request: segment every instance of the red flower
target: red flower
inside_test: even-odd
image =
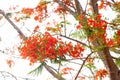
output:
[[[104,76],[105,78],[107,74],[108,76],[108,72],[104,69],[101,69],[97,71],[96,74],[96,80],[98,80],[98,77],[104,78]]]
[[[111,38],[110,40],[107,40],[107,46],[110,47],[114,46],[114,42]]]
[[[34,19],[34,20],[38,21],[36,20],[39,20],[39,16],[35,16]]]
[[[33,14],[34,10],[35,9],[29,8],[23,8],[22,11],[23,14],[28,14],[29,15]]]
[[[78,29],[80,29],[82,25],[80,24],[75,27]]]
[[[73,58],[77,58],[80,57],[80,53],[76,52],[78,51],[74,51],[70,54]]]
[[[64,74],[68,74],[69,71],[74,71],[74,69],[69,67],[66,67],[64,68],[60,71]]]
[[[34,32],[37,32],[39,28],[38,24],[34,29]]]
[[[98,16],[97,14],[97,19],[99,19],[100,20],[102,16],[100,13]]]
[[[20,20],[20,19],[16,17],[13,19],[17,22],[21,21]]]
[[[14,65],[15,65],[14,61],[10,59],[7,59],[6,62],[10,68]]]
[[[118,36],[120,36],[120,30],[118,30],[117,33]]]

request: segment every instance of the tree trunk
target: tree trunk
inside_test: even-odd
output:
[[[120,80],[120,76],[119,73],[120,75],[118,67],[116,66],[110,54],[109,48],[108,47],[104,47],[100,52],[97,52],[98,54],[101,58],[109,74],[110,80]],[[95,40],[92,44],[96,47],[100,46],[99,43],[96,43],[99,41]]]
[[[105,56],[103,60],[104,60],[104,64],[106,64],[106,67],[109,72],[110,78],[110,80],[120,80],[119,70],[115,64],[110,54],[109,49],[110,48],[106,47],[103,49],[103,53]]]
[[[108,47],[105,47],[101,50],[103,51],[97,52],[100,57],[101,57],[103,62],[106,67],[106,69],[107,69],[109,74],[110,80],[120,80],[119,70],[117,66],[115,64],[112,58]],[[93,9],[94,14],[99,14],[98,10],[98,6],[97,1],[99,0],[90,0],[92,9]],[[97,47],[101,45],[99,44],[97,39],[91,43],[94,45],[92,46]]]

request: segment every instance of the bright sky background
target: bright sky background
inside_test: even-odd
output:
[[[36,64],[33,66],[29,66],[29,62],[28,60],[24,60],[17,58],[15,58],[11,57],[11,53],[7,55],[6,54],[2,54],[1,52],[0,57],[0,71],[8,71],[12,73],[14,75],[18,77],[24,77],[22,78],[31,77],[25,74],[29,73],[28,72],[35,68],[38,64]],[[5,50],[6,46],[8,48],[14,47],[12,46],[16,45],[16,43],[19,43],[19,38],[18,38],[16,30],[14,30],[12,26],[4,19],[0,21],[0,39],[1,37],[0,46],[0,50]],[[22,8],[20,7],[35,7],[39,1],[40,0],[32,0],[26,1],[28,0],[24,1],[26,0],[0,0],[0,9],[4,10],[5,12],[9,12],[9,7],[13,7],[14,6],[19,5],[18,8],[18,10]],[[46,80],[45,79],[50,77],[50,75],[45,71],[37,78],[36,79],[36,80],[40,80],[42,77],[42,80]],[[10,59],[14,61],[15,61],[15,65],[11,68],[10,69],[6,63],[6,59]],[[113,18],[115,16],[111,15],[114,13],[105,13],[106,16]],[[26,26],[32,25],[30,26],[34,25],[36,25],[32,23],[32,21],[27,21],[26,23],[30,25],[28,25]],[[19,24],[21,23],[17,23],[18,26],[23,27]],[[36,77],[32,77],[30,78],[34,78]],[[21,29],[24,30],[24,29],[25,28]],[[13,48],[16,49],[16,47]],[[21,80],[23,79],[18,79]],[[32,24],[30,24],[31,22]],[[17,51],[16,53],[18,53]],[[53,80],[52,78],[51,80]]]

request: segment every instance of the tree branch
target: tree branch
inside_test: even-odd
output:
[[[26,37],[20,29],[13,23],[5,13],[4,11],[0,10],[0,14],[2,14],[5,18],[14,28],[23,38],[25,41]]]
[[[74,80],[77,80],[77,78],[79,75],[79,74],[81,71],[86,61],[93,53],[92,51],[86,58],[83,62],[79,70],[78,71],[77,75],[76,75]]]
[[[44,65],[44,66],[48,72],[52,74],[53,76],[59,80],[64,80],[66,79],[62,78],[62,76],[58,74],[57,74],[51,69],[50,68],[45,62]]]
[[[10,76],[6,75],[2,73],[5,73],[10,75],[16,80],[18,79],[12,74],[8,72],[2,71],[0,71],[1,74],[3,74],[2,77],[3,75],[5,80],[5,78]]]
[[[118,73],[119,69],[118,68],[115,64],[113,60],[111,55],[110,54],[109,49],[110,48],[107,47],[103,48],[104,58],[104,59],[107,63],[107,67],[109,68],[107,68],[109,71],[110,76],[111,80],[119,80],[119,75],[118,77],[119,74]]]
[[[90,47],[88,45],[82,42],[72,38],[65,36],[61,34],[60,35],[60,36],[68,39],[79,43],[85,46]]]
[[[77,12],[78,16],[79,14],[83,14],[84,12],[82,7],[79,1],[78,0],[74,0]]]
[[[98,54],[101,58],[109,73],[110,79],[111,80],[119,80],[120,78],[120,74],[118,74],[119,69],[118,68],[114,62],[111,55],[108,47],[103,47],[103,49],[102,50],[97,52]],[[90,0],[93,11],[93,14],[99,14],[98,8],[98,4],[97,1],[99,0]],[[96,47],[101,46],[101,45],[98,38],[97,38],[93,41],[92,42],[93,46]]]
[[[65,5],[62,1],[58,0],[55,0],[56,4],[57,3],[64,9],[74,16],[78,15],[76,13],[76,12],[67,7],[66,4]]]
[[[98,14],[98,5],[97,1],[99,0],[90,0],[90,2],[92,9],[95,14]]]

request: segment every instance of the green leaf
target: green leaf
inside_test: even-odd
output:
[[[63,21],[59,23],[62,24],[69,24],[70,26],[71,23],[67,21]]]
[[[66,25],[71,25],[71,23],[67,21],[62,21],[59,23],[59,27],[62,27],[60,28],[65,27],[62,25],[68,24]]]
[[[99,46],[93,47],[91,48],[96,52],[98,52],[102,50],[105,46],[103,45]]]
[[[44,5],[52,2],[50,1],[41,0],[39,3],[39,5]]]
[[[28,73],[29,74],[31,74],[35,76],[35,75],[39,76],[37,75],[41,74],[42,70],[43,70],[44,62],[42,62],[38,67]]]
[[[87,37],[82,29],[80,30],[78,30],[70,34],[71,37],[81,39],[81,40],[86,38]]]
[[[115,64],[119,67],[120,67],[120,56],[119,58],[115,60]]]
[[[112,19],[112,23],[120,23],[120,15],[119,13],[113,21]]]
[[[114,4],[112,7],[112,10],[118,12],[120,12],[120,4],[116,3],[118,4]]]
[[[96,68],[93,63],[89,63],[85,65],[85,66],[89,68],[94,69]]]

